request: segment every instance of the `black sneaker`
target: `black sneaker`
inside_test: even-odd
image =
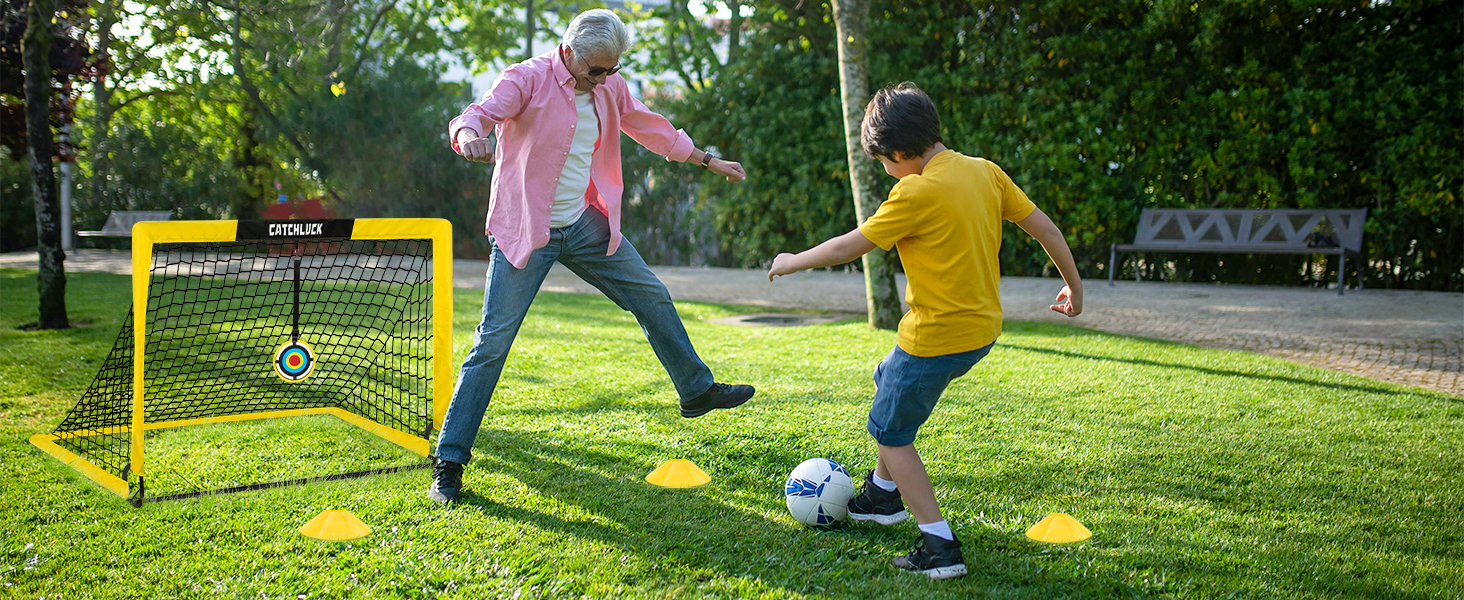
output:
[[[690,400],[683,400],[680,405],[680,415],[687,418],[698,417],[714,409],[726,409],[740,406],[754,395],[755,389],[749,385],[732,385],[720,383],[714,383],[711,388],[699,396]]]
[[[892,558],[892,563],[899,568],[922,573],[933,579],[948,579],[966,575],[968,571],[965,565],[959,540],[947,540],[941,537],[922,532],[922,541],[909,555]]]
[[[873,483],[874,471],[870,471],[866,476],[862,493],[848,501],[848,515],[856,521],[873,521],[882,525],[892,525],[908,519],[909,515],[904,506],[899,490],[886,491]]]
[[[458,498],[462,485],[463,464],[439,459],[434,465],[431,482],[428,492],[429,498],[440,504],[449,504]]]

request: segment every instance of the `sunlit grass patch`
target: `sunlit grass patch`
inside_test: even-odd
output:
[[[461,505],[442,509],[424,498],[428,474],[418,471],[130,507],[24,443],[30,434],[51,429],[84,388],[113,340],[126,305],[127,277],[73,275],[73,315],[97,324],[65,333],[17,330],[34,313],[34,273],[0,271],[0,454],[13,476],[0,491],[0,587],[19,597],[485,597],[1050,598],[1054,597],[1455,598],[1464,586],[1464,540],[1456,529],[1464,507],[1464,401],[1440,393],[1336,373],[1264,356],[1099,333],[1074,327],[1010,322],[992,354],[948,390],[917,443],[935,481],[943,509],[965,545],[970,577],[938,584],[895,571],[887,560],[915,542],[915,525],[812,531],[789,518],[780,492],[787,472],[808,456],[829,456],[859,475],[873,466],[873,446],[863,427],[874,388],[870,374],[895,337],[854,322],[791,328],[734,328],[704,321],[760,309],[685,303],[677,305],[700,354],[723,381],[756,383],[759,395],[743,408],[686,420],[677,415],[675,393],[632,317],[601,297],[541,293],[513,348],[466,473],[467,495]],[[200,477],[222,480],[231,471],[279,473],[308,466],[332,469],[396,461],[393,448],[327,417],[183,431],[160,462],[210,466]],[[299,536],[295,529],[324,509],[350,509],[377,531],[357,544],[320,544]],[[1025,540],[1023,530],[1056,510],[1072,514],[1094,531],[1093,539],[1073,546],[1044,547]],[[713,478],[705,487],[676,491],[651,487],[641,478],[665,458],[690,458]],[[471,342],[482,293],[464,289],[455,295],[454,348],[459,361]]]
[[[320,477],[423,463],[426,459],[333,416],[314,415],[219,423],[211,423],[150,430],[146,436],[147,484],[148,496],[153,497]]]

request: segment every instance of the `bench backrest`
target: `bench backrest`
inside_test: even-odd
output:
[[[171,219],[172,213],[168,211],[112,211],[101,231],[109,235],[116,235],[131,236],[132,226],[139,222],[148,221],[167,221]]]
[[[1237,247],[1291,249],[1326,247],[1311,235],[1326,223],[1331,229],[1325,233],[1332,243],[1355,253],[1361,250],[1366,209],[1286,209],[1264,210],[1222,209],[1143,209],[1135,240],[1135,245],[1163,245],[1176,247],[1211,248]]]

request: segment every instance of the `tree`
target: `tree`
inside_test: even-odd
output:
[[[869,96],[867,81],[867,49],[866,24],[869,9],[868,0],[832,0],[833,13],[836,29],[845,143],[853,200],[857,219],[861,223],[874,214],[881,202],[878,192],[878,172],[862,151],[860,140],[861,126]],[[880,249],[876,249],[863,256],[869,325],[883,329],[896,329],[901,316],[900,303],[895,283],[893,255]]]
[[[31,0],[28,12],[28,21],[22,44],[25,73],[26,123],[29,159],[31,167],[39,249],[39,328],[44,329],[69,329],[65,300],[64,253],[61,248],[60,213],[55,177],[51,161],[54,151],[50,122],[50,109],[52,81],[49,56],[52,44],[51,22],[55,14],[56,0]]]
[[[179,69],[178,63],[193,64],[201,57],[187,53],[189,27],[180,25],[186,16],[187,5],[175,6],[171,0],[150,0],[143,2],[124,0],[91,0],[95,18],[89,23],[91,37],[95,42],[93,68],[90,73],[92,102],[87,140],[90,150],[87,156],[91,170],[90,199],[92,207],[123,210],[138,208],[128,205],[126,188],[132,183],[117,176],[122,166],[116,164],[113,155],[119,151],[112,137],[114,117],[121,111],[140,102],[163,96],[189,95],[188,87],[197,81],[195,74]],[[119,30],[136,29],[128,34],[119,34]]]

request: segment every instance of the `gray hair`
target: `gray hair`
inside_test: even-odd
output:
[[[577,57],[586,58],[602,53],[617,58],[624,54],[630,46],[630,36],[624,24],[613,11],[605,9],[593,9],[581,13],[572,20],[562,38],[563,43],[570,48]]]

